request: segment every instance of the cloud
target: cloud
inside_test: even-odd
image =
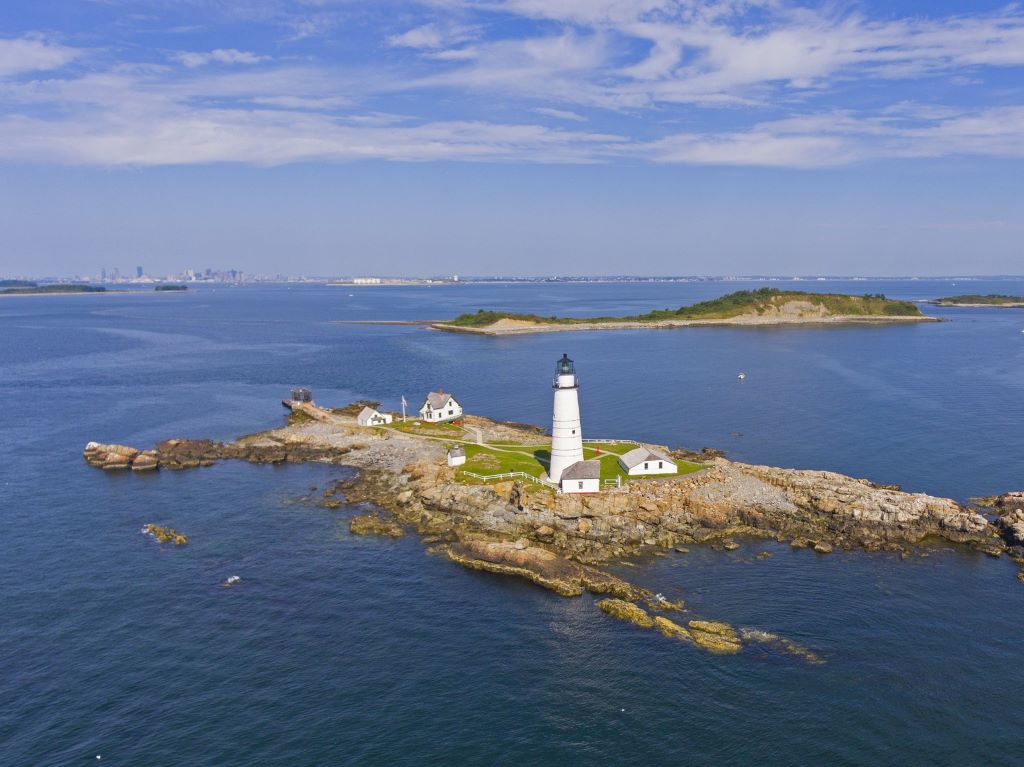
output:
[[[578,122],[584,122],[588,119],[581,115],[571,111],[551,108],[539,107],[532,110],[535,113],[563,120]]]
[[[280,58],[234,48],[147,54],[141,46],[96,48],[86,60],[81,50],[32,36],[0,40],[0,156],[45,162],[132,165],[214,162],[275,163],[355,159],[550,162],[645,162],[807,168],[833,167],[883,159],[967,156],[1021,159],[1024,153],[1024,87],[1003,76],[1001,90],[986,87],[999,73],[1024,67],[1024,9],[1010,5],[996,12],[924,17],[876,17],[782,0],[425,0],[384,3],[369,9],[349,0],[274,0],[231,3],[189,0],[195,15],[210,7],[224,23],[262,24],[295,32]],[[312,35],[339,29],[337,39],[295,42],[307,20]],[[60,68],[82,59],[72,72]]]
[[[683,133],[632,146],[630,150],[653,162],[690,164],[804,168],[837,167],[863,161],[944,157],[981,157],[1024,159],[1024,105],[965,111],[958,113],[918,111],[912,118],[905,105],[898,105],[884,114],[865,116],[842,112],[802,116],[760,123],[747,130],[705,134]]]
[[[0,39],[0,78],[29,72],[53,70],[59,69],[82,55],[82,51],[35,37],[23,37],[10,39]]]
[[[387,37],[388,44],[394,47],[402,47],[418,49],[440,49],[448,46],[460,44],[474,37],[476,32],[475,28],[463,25],[453,24],[443,24],[434,22],[415,27],[403,33]]]
[[[192,68],[200,67],[213,63],[250,65],[269,60],[269,56],[263,56],[250,52],[233,49],[217,49],[207,52],[176,52],[173,57],[187,67]]]
[[[226,163],[269,165],[314,161],[351,161],[371,158],[398,161],[459,160],[463,161],[580,163],[594,161],[588,146],[615,143],[615,136],[553,130],[535,125],[507,125],[479,122],[437,122],[408,126],[367,127],[347,124],[323,115],[286,113],[262,110],[209,110],[198,112],[179,110],[156,116],[121,114],[104,119],[99,115],[77,124],[59,123],[17,116],[0,119],[0,157],[77,165],[144,166]]]

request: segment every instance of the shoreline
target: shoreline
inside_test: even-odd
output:
[[[697,320],[667,320],[647,322],[633,321],[585,322],[561,324],[529,323],[518,321],[514,325],[510,323],[501,327],[489,326],[478,327],[458,326],[445,323],[414,323],[429,324],[430,329],[447,332],[495,336],[519,335],[554,332],[634,329],[672,329],[686,327],[754,327],[811,326],[904,324],[942,322],[941,318],[929,316],[838,315],[829,317],[744,316],[732,318]]]

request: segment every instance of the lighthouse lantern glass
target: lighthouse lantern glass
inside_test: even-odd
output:
[[[574,375],[574,364],[572,360],[568,358],[567,354],[563,354],[563,356],[556,364],[556,375]]]

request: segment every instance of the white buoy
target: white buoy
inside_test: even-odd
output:
[[[745,372],[740,372],[737,377],[740,380],[745,380],[746,376]]]

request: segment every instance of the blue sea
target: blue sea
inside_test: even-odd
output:
[[[87,440],[114,441],[145,447],[170,436],[228,438],[282,424],[280,400],[293,385],[309,386],[322,405],[374,398],[393,408],[438,386],[456,393],[470,413],[545,425],[551,416],[550,374],[563,351],[577,362],[585,436],[633,438],[676,446],[722,448],[735,460],[833,470],[959,499],[1024,488],[1024,310],[924,308],[947,322],[914,326],[690,329],[573,333],[497,338],[443,334],[418,326],[338,324],[334,320],[437,319],[483,308],[577,315],[626,314],[689,303],[764,283],[698,282],[638,284],[506,284],[352,288],[306,285],[198,287],[185,293],[0,298],[0,764],[11,765],[112,765],[681,765],[1024,765],[1024,590],[1012,563],[946,544],[905,562],[889,554],[815,553],[754,540],[727,554],[692,545],[688,553],[616,565],[616,573],[668,596],[684,598],[692,614],[776,632],[822,653],[824,666],[751,648],[732,658],[711,655],[604,616],[588,596],[568,600],[518,580],[463,569],[427,552],[414,534],[395,541],[348,535],[352,507],[330,510],[304,500],[350,470],[319,464],[276,466],[224,463],[202,470],[134,475],[91,470],[80,457]],[[1024,282],[921,281],[813,283],[814,289],[924,299],[957,293],[1024,293]],[[186,547],[162,547],[139,531],[148,522],[173,526],[191,536]]]

